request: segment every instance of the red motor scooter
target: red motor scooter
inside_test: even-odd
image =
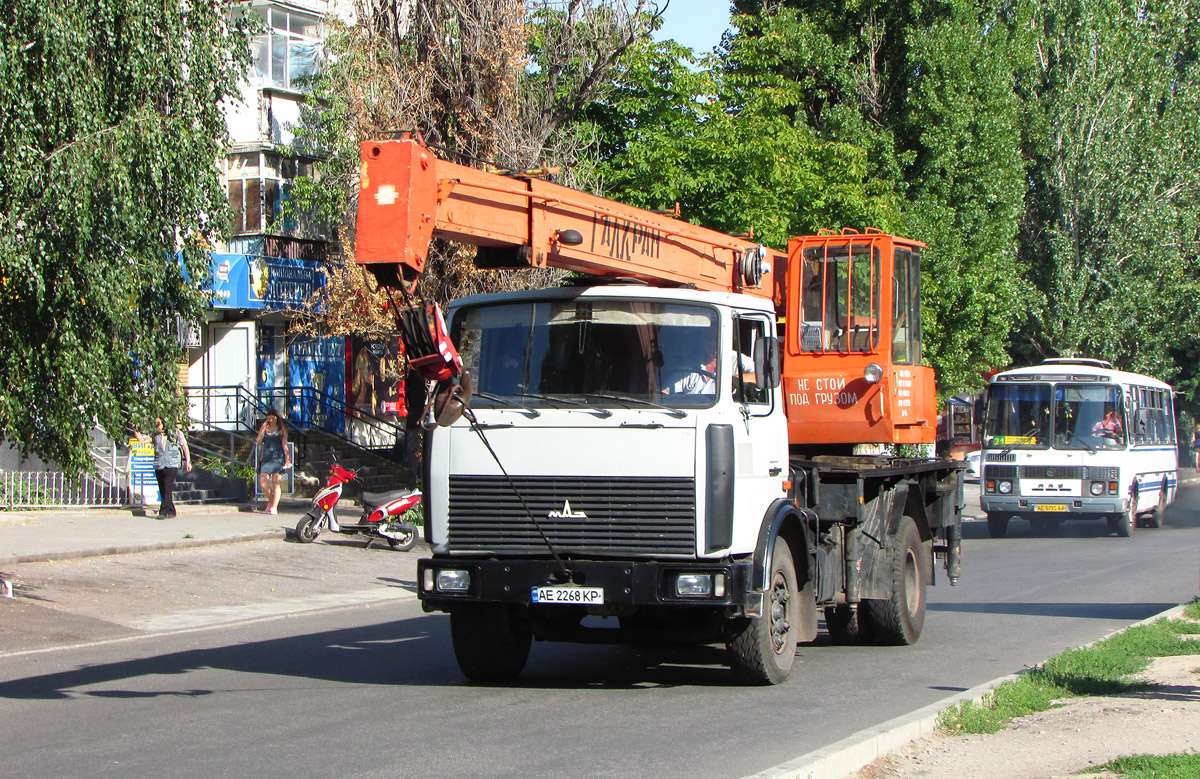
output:
[[[384,539],[395,549],[405,552],[414,546],[420,535],[415,522],[420,516],[421,492],[398,490],[381,493],[361,492],[363,511],[356,524],[339,524],[336,517],[336,507],[346,484],[358,481],[358,474],[334,462],[331,467],[329,482],[314,498],[313,505],[296,526],[296,539],[302,543],[311,543],[326,528],[341,534],[366,536],[368,549],[376,539]]]

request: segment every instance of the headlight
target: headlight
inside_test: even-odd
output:
[[[870,384],[875,384],[882,380],[884,373],[883,368],[879,365],[875,363],[870,363],[865,367],[863,376],[864,380]]]
[[[998,484],[998,490],[1000,494],[1007,495],[1012,493],[1012,481],[1000,481]]]
[[[1102,495],[1105,491],[1106,485],[1102,482],[1092,482],[1090,486],[1090,491],[1093,496],[1098,496]]]
[[[470,585],[470,572],[465,570],[458,570],[446,569],[437,571],[437,590],[444,592],[468,592]]]
[[[712,576],[708,574],[694,574],[684,573],[677,575],[675,583],[675,592],[677,597],[709,597],[712,592]]]
[[[726,594],[726,574],[722,572],[716,573],[681,573],[675,576],[675,597],[718,598],[724,598]]]

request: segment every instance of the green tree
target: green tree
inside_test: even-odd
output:
[[[95,424],[119,437],[131,424],[146,425],[156,415],[171,419],[181,412],[175,377],[182,354],[175,329],[176,317],[198,321],[207,303],[210,241],[227,223],[227,208],[216,165],[225,131],[220,103],[232,93],[249,59],[243,23],[229,17],[236,4],[132,0],[86,0],[63,4],[8,0],[0,11],[0,130],[4,162],[0,169],[0,230],[6,238],[0,251],[0,436],[75,473],[90,469],[89,446]]]
[[[1022,257],[1029,265],[1029,278],[1045,298],[1031,309],[1015,341],[1022,360],[1051,355],[1080,355],[1106,358],[1123,367],[1148,373],[1185,386],[1195,404],[1197,336],[1197,257],[1200,167],[1200,75],[1193,21],[1200,7],[1189,0],[1128,4],[1118,2],[1057,0],[1021,3],[1021,21],[1027,31],[1026,62],[1019,83],[1026,107],[1025,153],[1030,162],[1026,214],[1020,235]]]
[[[756,240],[783,249],[789,237],[823,227],[848,225],[894,227],[898,216],[889,185],[871,175],[867,152],[859,145],[825,137],[805,121],[802,91],[787,72],[791,63],[785,48],[769,43],[793,18],[734,17],[734,26],[747,25],[756,34],[737,33],[730,38],[721,63],[705,60],[707,67],[693,71],[691,56],[672,43],[642,47],[620,73],[614,101],[589,111],[611,155],[601,166],[606,191],[614,198],[652,209],[679,203],[684,219],[730,233],[754,232]]]

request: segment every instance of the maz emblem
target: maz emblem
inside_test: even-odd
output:
[[[586,513],[573,511],[568,500],[566,500],[561,511],[552,511],[547,514],[547,518],[552,519],[587,519]]]

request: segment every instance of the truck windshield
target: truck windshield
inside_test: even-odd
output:
[[[989,390],[984,431],[984,446],[996,448],[1045,448],[1049,446],[1049,433],[1051,398],[1051,386],[1047,384],[992,384]]]
[[[1056,384],[1054,390],[1055,399],[1054,412],[1054,447],[1060,449],[1084,449],[1088,450],[1122,448],[1126,441],[1122,397],[1119,387],[1111,386]]]
[[[478,391],[527,403],[552,405],[553,398],[613,406],[613,396],[679,408],[710,406],[716,399],[717,316],[715,310],[703,306],[665,302],[575,298],[577,299],[486,304],[457,311],[450,332]]]

